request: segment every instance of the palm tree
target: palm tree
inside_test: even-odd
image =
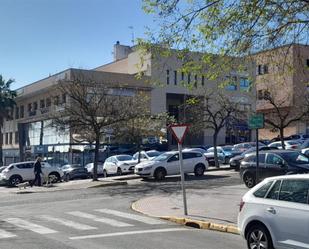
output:
[[[10,110],[14,107],[15,103],[16,92],[10,89],[11,85],[14,81],[13,79],[9,79],[8,81],[5,81],[2,76],[1,74],[0,76],[0,166],[3,165],[2,156],[2,142],[3,138],[2,129],[4,119],[10,116]]]

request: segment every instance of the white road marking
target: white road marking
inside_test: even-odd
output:
[[[12,233],[8,232],[4,230],[0,229],[0,239],[11,238],[12,237],[16,237],[16,235]]]
[[[143,230],[131,231],[123,232],[119,232],[106,234],[87,235],[83,236],[69,237],[69,239],[74,240],[90,239],[97,238],[110,237],[121,236],[138,234],[155,233],[171,232],[180,231],[195,231],[195,229],[179,228],[169,228],[167,229],[159,229]]]
[[[30,230],[36,233],[42,234],[46,234],[57,233],[57,231],[50,229],[46,227],[44,227],[40,225],[35,224],[19,218],[6,218],[8,219],[3,219],[4,221],[14,225],[21,228],[28,230]]]
[[[148,224],[154,225],[159,224],[165,224],[164,222],[159,220],[143,216],[129,213],[121,212],[116,210],[106,209],[97,209],[99,210],[94,210],[96,211],[108,214],[110,214],[124,218],[135,220],[141,222]]]
[[[98,228],[90,226],[89,225],[83,224],[73,221],[65,219],[56,218],[48,215],[40,215],[39,218],[62,225],[66,226],[79,230],[93,230]]]
[[[78,211],[71,211],[73,212],[68,212],[68,214],[79,217],[93,220],[99,222],[105,223],[111,225],[111,226],[120,227],[126,227],[133,226],[133,225],[126,223],[122,222],[112,219],[100,217],[90,214]]]

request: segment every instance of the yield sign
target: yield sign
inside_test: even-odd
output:
[[[188,130],[189,125],[185,124],[181,124],[177,125],[171,125],[170,127],[172,131],[174,137],[180,145],[181,144],[182,144],[184,137]]]

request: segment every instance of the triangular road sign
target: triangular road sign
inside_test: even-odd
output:
[[[172,131],[174,137],[180,145],[181,144],[182,144],[184,137],[187,132],[189,125],[185,124],[181,124],[177,125],[171,125],[170,127]]]

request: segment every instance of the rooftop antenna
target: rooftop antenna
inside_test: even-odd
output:
[[[132,45],[134,45],[135,38],[134,35],[134,27],[132,26],[127,27],[131,30],[132,41],[131,39]]]

